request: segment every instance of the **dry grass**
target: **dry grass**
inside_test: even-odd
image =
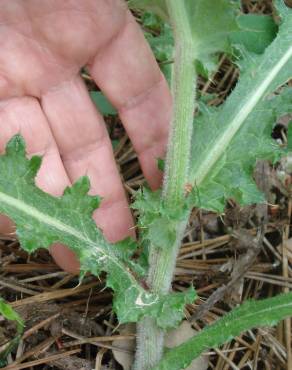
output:
[[[255,177],[270,201],[269,205],[240,208],[231,201],[228,205],[225,214],[221,216],[206,212],[193,212],[177,262],[173,288],[181,291],[193,283],[200,297],[196,302],[185,309],[186,317],[197,331],[219,318],[236,305],[248,299],[269,297],[292,288],[292,243],[290,226],[291,222],[291,176],[287,173],[285,184],[279,182],[277,175],[278,168],[272,168],[265,164],[259,164]],[[77,277],[63,272],[55,265],[46,250],[29,256],[19,248],[17,240],[12,236],[0,236],[0,294],[12,304],[26,321],[26,328],[17,349],[9,358],[9,365],[3,369],[93,369],[120,369],[112,356],[111,349],[115,348],[113,341],[134,338],[119,334],[119,328],[112,310],[111,292],[104,289],[104,278],[97,279],[88,275],[80,286]],[[240,369],[292,370],[291,343],[291,320],[287,319],[273,328],[248,331],[220,348],[209,352],[209,369],[219,370]],[[144,182],[136,155],[119,121],[115,117],[107,120],[111,137],[120,139],[115,153],[129,198]],[[209,81],[199,80],[199,88],[202,94],[214,94],[214,99],[208,103],[217,106],[223,101],[237,81],[238,71],[226,57],[221,56],[219,70]],[[247,12],[260,12],[269,14],[271,10],[270,1],[245,1],[243,9]],[[5,345],[15,333],[14,325],[2,322],[0,329],[0,347]]]

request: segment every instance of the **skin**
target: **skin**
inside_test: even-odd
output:
[[[122,0],[1,0],[0,17],[0,151],[4,151],[6,142],[16,133],[21,133],[25,138],[29,155],[38,154],[43,156],[43,163],[37,178],[38,187],[54,195],[61,195],[65,187],[71,184],[82,175],[89,175],[91,182],[90,194],[97,194],[103,197],[102,205],[93,215],[97,224],[103,231],[107,239],[113,242],[133,234],[133,221],[102,116],[97,111],[90,99],[86,88],[79,74],[81,67],[86,66],[99,87],[118,110],[120,117],[137,153],[143,172],[150,186],[155,189],[161,184],[161,174],[157,168],[156,159],[165,155],[171,104],[171,97],[166,83],[146,42],[140,29]],[[53,245],[50,251],[58,264],[64,269],[74,273],[78,271],[78,263],[71,251],[61,245]],[[13,224],[4,216],[0,218],[0,233],[13,233]]]

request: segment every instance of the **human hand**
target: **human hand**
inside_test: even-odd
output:
[[[168,87],[138,26],[122,0],[24,0],[2,0],[0,11],[0,121],[1,130],[0,150],[4,150],[6,142],[16,133],[21,133],[26,141],[29,155],[38,154],[43,156],[43,162],[36,183],[45,191],[54,195],[61,195],[64,188],[86,173],[91,179],[91,193],[101,195],[103,199],[101,206],[94,214],[95,221],[109,241],[116,241],[130,235],[133,222],[119,174],[115,163],[110,140],[102,118],[91,101],[85,86],[79,74],[81,67],[87,66],[96,83],[117,109],[137,154],[146,179],[152,188],[160,186],[161,178],[155,160],[165,154],[171,103]],[[62,245],[54,245],[51,251],[57,263],[65,270],[75,272],[79,269],[73,253]],[[0,223],[1,232],[11,232],[12,223],[3,216]]]

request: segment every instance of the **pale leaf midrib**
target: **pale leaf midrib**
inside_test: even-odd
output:
[[[98,247],[97,243],[87,238],[81,233],[79,231],[57,219],[50,216],[42,212],[19,199],[10,196],[0,191],[0,202],[1,202],[13,208],[17,211],[20,211],[29,216],[32,217],[40,222],[45,224],[69,235],[85,243],[95,250],[104,255],[111,260],[114,264],[118,265],[120,269],[126,273],[124,266],[120,264],[117,258],[105,252],[102,248]],[[131,274],[127,274],[130,279],[137,284]]]
[[[196,185],[200,185],[210,173],[213,167],[220,158],[238,131],[242,126],[249,115],[264,95],[270,85],[274,80],[282,69],[292,56],[292,45],[285,52],[280,59],[278,59],[276,64],[266,72],[266,77],[259,86],[250,93],[248,98],[245,103],[233,117],[229,124],[225,126],[223,134],[221,136],[217,137],[213,147],[206,155],[196,171],[192,174],[192,178],[196,183]]]
[[[239,316],[241,317],[237,316],[236,318],[232,317],[234,323],[234,321],[239,321],[243,319],[248,319],[256,315],[258,316],[260,314],[271,313],[272,311],[279,310],[283,308],[287,308],[291,307],[292,310],[292,302],[287,302],[289,303],[279,304],[275,306],[263,308],[255,313],[253,312],[249,312],[246,314]]]
[[[81,233],[72,227],[68,225],[57,219],[45,214],[45,213],[41,212],[37,209],[18,199],[4,193],[0,191],[0,201],[34,218],[39,221],[56,229],[72,236],[92,246],[100,252],[104,254],[104,251],[96,246],[96,244],[91,240],[87,238]]]
[[[283,308],[287,309],[287,308],[291,307],[292,310],[292,302],[285,302],[287,303],[278,304],[275,306],[263,308],[258,311],[254,312],[249,312],[246,314],[242,315],[240,311],[240,317],[238,313],[236,317],[227,317],[222,319],[222,321],[219,319],[220,322],[216,322],[208,327],[196,336],[196,338],[192,338],[188,341],[187,342],[182,344],[181,347],[185,345],[187,345],[193,341],[197,341],[202,339],[199,337],[209,336],[211,331],[212,332],[221,328],[219,327],[223,325],[226,330],[230,327],[235,326],[234,322],[238,321],[247,320],[251,317],[257,316],[259,315],[263,315],[267,313],[273,313],[273,311],[278,311]],[[272,319],[269,321],[271,322],[274,320]],[[260,324],[261,327],[264,324]],[[281,319],[276,319],[277,321]]]

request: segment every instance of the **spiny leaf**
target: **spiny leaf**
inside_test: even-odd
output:
[[[236,45],[247,50],[258,54],[263,53],[265,49],[272,41],[275,37],[277,32],[277,27],[271,16],[251,14],[239,15],[239,4],[228,0],[220,0],[215,2],[212,0],[181,0],[186,8],[189,17],[189,21],[193,36],[193,42],[196,48],[196,64],[198,73],[206,77],[212,72],[216,70],[218,63],[218,52],[232,53],[231,45]],[[158,22],[153,13],[146,12],[142,18],[142,22],[148,27],[159,27],[160,34],[156,36],[146,32],[146,36],[158,61],[163,62],[171,60],[173,52],[173,39],[171,30],[167,24],[162,21]],[[157,14],[163,14],[163,18],[167,20],[167,10],[165,1],[158,2],[149,0],[139,1],[130,1],[130,5],[137,8],[150,10]],[[161,66],[169,82],[171,67],[169,64]]]
[[[149,242],[154,246],[158,248],[163,248],[174,243],[176,236],[176,226],[178,220],[183,220],[188,213],[189,208],[187,203],[179,209],[168,209],[165,205],[165,203],[161,196],[161,190],[153,192],[146,188],[137,192],[135,196],[135,201],[132,206],[132,208],[139,210],[139,225],[141,232],[141,238],[143,242]]]
[[[164,327],[172,327],[178,324],[178,316],[182,319],[184,303],[193,301],[195,293],[176,293],[160,296],[151,293],[144,289],[136,278],[140,279],[144,271],[130,259],[136,248],[134,241],[111,244],[106,241],[92,219],[92,213],[99,206],[100,198],[96,196],[91,196],[87,194],[90,188],[88,177],[82,177],[71,187],[65,189],[63,196],[59,197],[54,197],[44,192],[35,186],[34,179],[42,161],[38,156],[27,159],[25,155],[25,144],[21,136],[17,135],[7,143],[6,153],[0,157],[0,212],[8,215],[16,224],[18,237],[23,248],[29,252],[36,251],[40,246],[48,248],[53,243],[59,242],[69,246],[79,258],[81,267],[81,275],[88,271],[98,276],[101,271],[108,272],[107,285],[115,291],[114,307],[118,316],[120,323],[136,321],[145,315],[154,317]],[[180,307],[179,312],[172,312],[172,307]]]
[[[166,19],[168,18],[167,8],[165,2],[165,0],[129,0],[128,4],[130,8],[135,9],[139,9],[153,12],[155,14],[159,15],[161,18]]]
[[[145,28],[156,33],[160,33],[162,30],[165,23],[160,17],[155,14],[153,14],[155,13],[144,11],[141,17],[141,21],[143,28]]]
[[[171,84],[171,71],[172,67],[171,62],[173,55],[173,51],[174,43],[172,31],[170,26],[166,23],[160,21],[159,24],[159,35],[155,35],[150,32],[143,32],[154,54],[156,59],[160,64],[160,69],[164,74],[170,86]],[[153,27],[157,27],[158,25],[154,23]],[[148,29],[149,25],[150,21],[148,21]],[[150,13],[145,13],[144,16],[148,14]],[[143,21],[145,18],[143,16]],[[155,29],[156,33],[158,31]]]
[[[239,31],[239,29],[236,18],[236,8],[233,3],[228,0],[219,0],[215,1],[211,0],[185,0],[186,10],[189,16],[189,21],[192,33],[196,51],[196,62],[202,71],[202,66],[206,71],[206,75],[215,70],[217,66],[217,59],[215,55],[218,52],[230,52],[230,42],[229,37],[234,32]]]
[[[204,329],[191,339],[179,346],[167,352],[163,358],[153,370],[179,370],[184,369],[196,358],[204,351],[208,349],[217,347],[239,335],[244,331],[257,327],[266,326],[273,326],[280,320],[292,316],[292,293],[288,293],[259,301],[248,301],[241,306],[235,309],[213,324]]]
[[[291,44],[292,24],[292,10],[287,10],[277,36],[271,45],[266,49],[264,54],[255,56],[248,54],[244,62],[244,70],[236,87],[225,103],[218,108],[207,108],[201,105],[201,114],[195,121],[192,158],[194,159],[190,174],[190,180],[194,187],[195,205],[199,207],[222,212],[227,198],[233,198],[241,204],[246,204],[264,201],[264,197],[258,190],[252,178],[253,169],[257,159],[277,160],[281,154],[281,148],[271,138],[271,132],[277,118],[291,109],[291,88],[283,88],[278,92],[278,88],[286,83],[292,75],[292,48]]]
[[[196,55],[194,55],[194,61],[197,66],[198,72],[207,75],[216,69],[218,60],[216,52],[231,52],[229,37],[232,33],[240,30],[237,23],[235,10],[239,7],[229,0],[180,0],[181,6],[185,7],[189,23],[193,38],[194,49],[196,50]],[[168,16],[166,1],[162,0],[157,1],[153,0],[132,0],[129,4],[134,8],[141,9],[154,12],[167,20]]]

